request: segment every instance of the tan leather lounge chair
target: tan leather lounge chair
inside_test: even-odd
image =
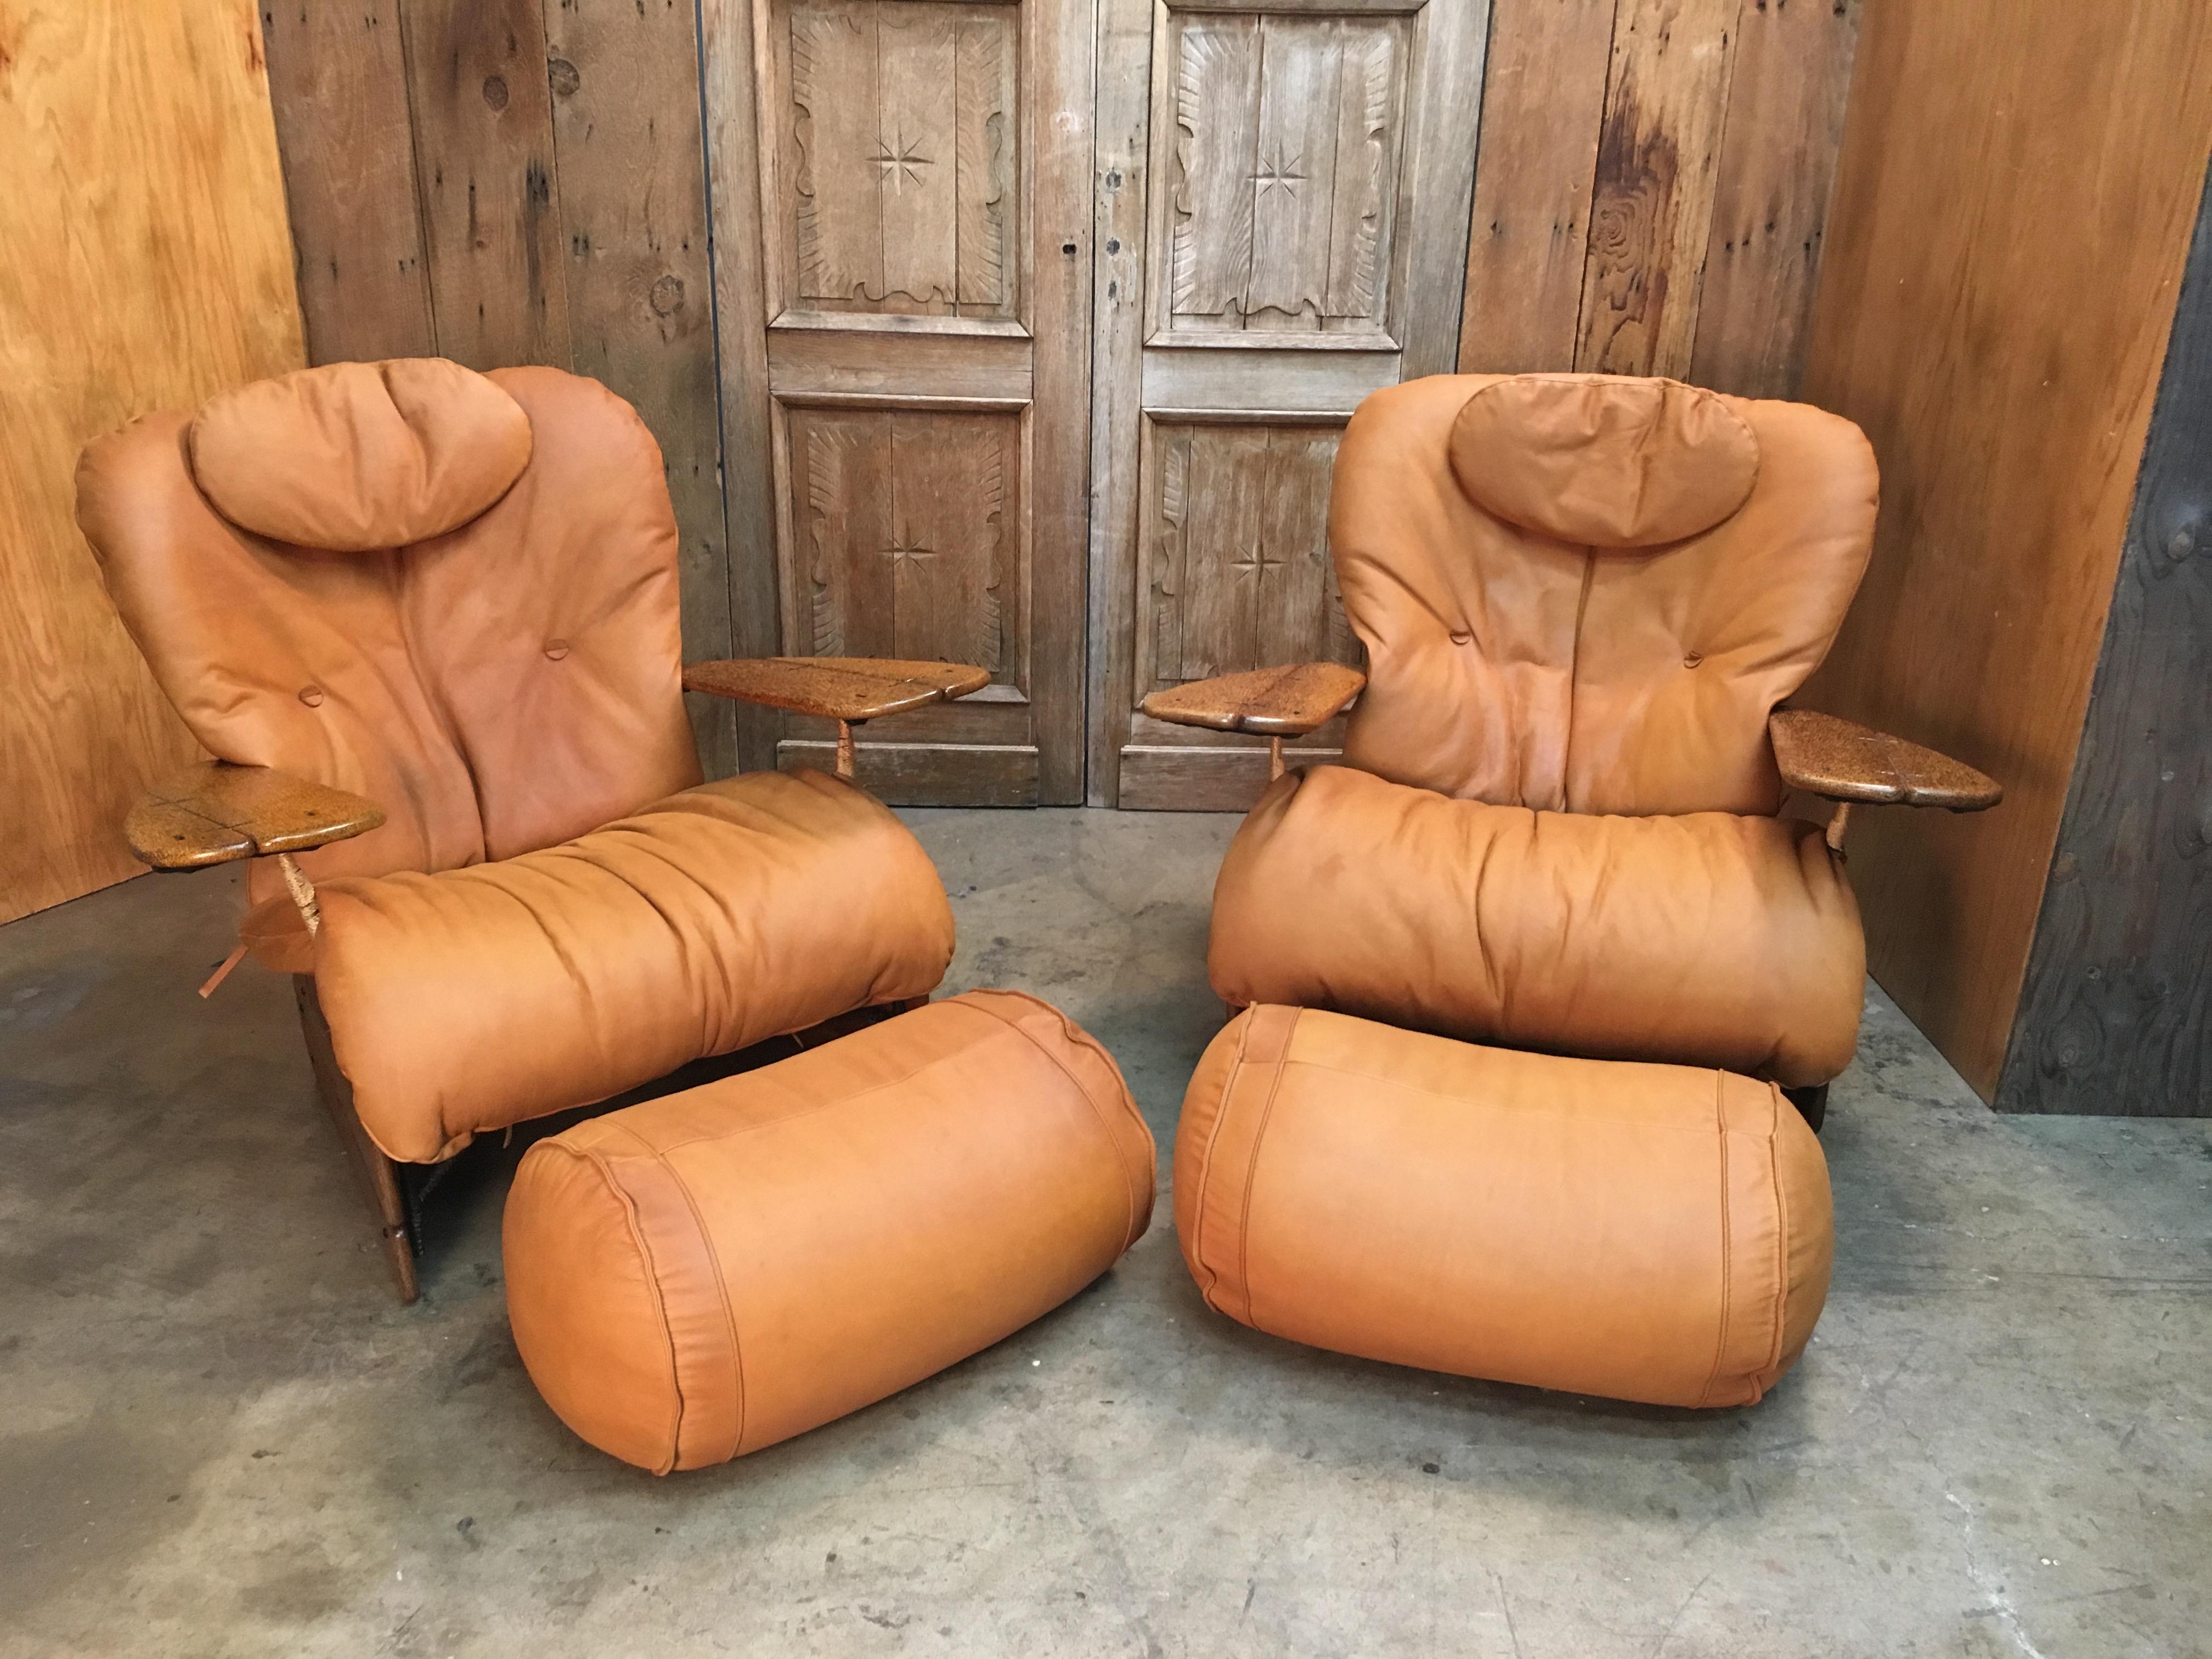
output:
[[[680,665],[677,532],[657,444],[629,406],[593,381],[540,367],[479,374],[438,359],[318,368],[222,394],[193,415],[153,415],[88,447],[78,472],[79,515],[125,623],[192,733],[216,758],[152,793],[126,826],[138,855],[167,870],[250,859],[241,949],[293,975],[319,1085],[370,1197],[403,1299],[413,1298],[417,1235],[401,1166],[447,1160],[477,1133],[621,1094],[696,1060],[814,1029],[857,1009],[922,1000],[940,981],[954,945],[951,910],[927,855],[887,809],[844,781],[812,772],[754,775],[702,785],[681,693],[691,688],[854,720],[981,688],[985,673],[948,665],[794,661]]]
[[[1368,653],[1368,677],[1328,664],[1260,671],[1155,693],[1146,711],[1164,720],[1271,735],[1279,774],[1281,737],[1310,732],[1352,701],[1344,761],[1278,776],[1240,829],[1218,877],[1212,921],[1209,975],[1225,1002],[1332,1009],[1478,1042],[1571,1055],[1712,1066],[1781,1085],[1817,1127],[1828,1084],[1851,1060],[1863,1001],[1863,943],[1841,851],[1846,813],[1861,801],[1984,809],[2001,793],[1974,769],[1846,721],[1784,706],[1828,650],[1869,561],[1879,491],[1875,457],[1852,423],[1806,405],[1736,399],[1665,380],[1558,375],[1430,377],[1370,396],[1349,423],[1335,465],[1329,530],[1345,608]],[[1788,789],[1838,803],[1826,827],[1781,815]]]

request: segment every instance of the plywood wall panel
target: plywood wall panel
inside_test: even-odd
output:
[[[1859,422],[1883,469],[1884,508],[1869,579],[1806,702],[1941,746],[1996,775],[2008,791],[1998,810],[1969,817],[1882,810],[1854,819],[1851,858],[1875,976],[1984,1097],[1996,1089],[2075,756],[2212,134],[2212,9],[2181,4],[2085,9],[2069,0],[1979,0],[1969,5],[1876,7],[1868,14],[1813,330],[1805,395]]]
[[[119,830],[131,800],[158,773],[195,752],[120,625],[73,519],[75,462],[82,444],[141,414],[195,404],[220,388],[300,366],[303,349],[258,25],[250,0],[137,0],[130,6],[0,3],[0,786],[8,792],[8,835],[0,837],[0,921],[39,909],[137,872]]]

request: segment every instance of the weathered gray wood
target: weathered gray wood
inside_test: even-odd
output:
[[[719,398],[723,447],[723,501],[733,653],[750,656],[773,655],[780,646],[771,432],[768,398],[767,325],[754,9],[751,0],[701,0],[702,70],[718,339]],[[779,720],[774,711],[746,708],[737,711],[737,761],[741,770],[773,769]]]
[[[440,354],[478,368],[540,362],[566,368],[570,362],[565,252],[556,179],[541,0],[404,0],[405,39],[428,275]]]
[[[549,0],[545,12],[561,214],[565,237],[571,367],[605,383],[635,405],[659,441],[680,534],[683,643],[686,660],[719,659],[734,654],[723,501],[702,136],[698,94],[699,57],[693,7],[670,0]],[[687,699],[703,768],[710,779],[738,769],[732,704],[718,698]]]
[[[437,349],[424,259],[398,0],[289,0],[264,8],[262,25],[272,108],[282,155],[299,295],[311,363],[434,355]]]
[[[2212,1113],[2212,179],[2207,183],[2155,405],[2089,706],[1996,1103],[2002,1111],[2210,1116]]]

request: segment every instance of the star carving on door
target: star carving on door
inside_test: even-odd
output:
[[[890,560],[896,570],[905,570],[909,565],[923,563],[935,559],[939,556],[936,550],[925,545],[908,531],[902,529],[893,535],[890,544],[878,550],[881,556]]]
[[[1272,191],[1279,188],[1287,195],[1295,196],[1297,185],[1306,178],[1298,169],[1303,158],[1301,154],[1285,157],[1284,148],[1279,142],[1273,158],[1258,157],[1255,170],[1250,176],[1255,185],[1258,198],[1264,200]]]
[[[1283,557],[1271,554],[1262,549],[1254,549],[1233,562],[1232,568],[1241,577],[1257,582],[1264,580],[1267,574],[1281,568],[1286,562]]]
[[[908,140],[901,129],[893,139],[879,138],[876,162],[879,169],[880,182],[890,183],[895,194],[902,194],[904,182],[921,182],[921,170],[934,164],[933,159],[919,154],[920,139]]]

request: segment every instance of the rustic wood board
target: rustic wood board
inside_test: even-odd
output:
[[[1599,142],[1576,367],[1595,372],[1683,377],[1690,368],[1735,44],[1737,0],[1621,0],[1615,27],[1605,121]]]
[[[266,8],[262,19],[273,108],[283,163],[298,284],[310,362],[319,363],[436,355],[437,347],[423,251],[399,0],[289,0]]]
[[[428,270],[441,355],[477,368],[536,363],[567,368],[570,362],[566,250],[556,168],[544,22],[539,0],[404,0],[405,37]]]
[[[1574,368],[1588,246],[1590,201],[1605,102],[1616,0],[1496,0],[1485,89],[1458,359],[1462,373],[1520,373]]]
[[[1695,384],[1747,398],[1792,398],[1802,377],[1804,347],[1849,94],[1859,25],[1861,0],[1753,0],[1741,8],[1738,34],[1689,379]]]
[[[545,7],[560,220],[564,238],[569,368],[600,380],[634,404],[659,441],[679,529],[683,644],[687,662],[727,658],[733,653],[727,538],[721,504],[720,422],[695,15],[690,5],[636,4],[634,0],[560,0]],[[734,714],[726,702],[695,696],[688,700],[702,766],[710,779],[737,770]]]
[[[1831,657],[1799,702],[1928,744],[1988,772],[2007,788],[2002,805],[1974,817],[1880,810],[1854,819],[1850,860],[1875,977],[1985,1099],[1996,1091],[2075,761],[2212,137],[2212,13],[2199,6],[2083,9],[2068,0],[1981,0],[1969,5],[1876,7],[1868,14],[1815,312],[1805,396],[1864,427],[1882,466],[1884,503],[1872,568]]]
[[[2063,818],[1996,1103],[2002,1111],[2212,1116],[2212,189],[2207,182]]]
[[[249,0],[138,0],[126,7],[0,0],[0,775],[9,792],[10,834],[0,840],[0,921],[46,907],[137,872],[121,830],[137,793],[197,752],[121,626],[73,518],[75,463],[84,443],[146,412],[193,406],[219,389],[301,366],[303,352],[280,170],[257,18]]]

